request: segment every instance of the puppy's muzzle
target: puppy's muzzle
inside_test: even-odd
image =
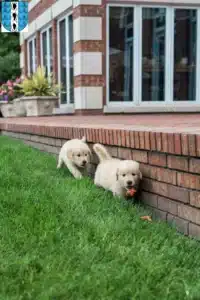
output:
[[[127,189],[129,189],[133,188],[133,182],[131,181],[127,181]]]
[[[85,159],[82,163],[83,168],[86,164],[87,162]]]

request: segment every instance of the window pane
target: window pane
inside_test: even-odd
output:
[[[69,62],[70,72],[69,70],[70,78],[70,103],[74,103],[74,76],[73,59],[73,18],[71,14],[68,19],[69,25]]]
[[[175,12],[174,35],[174,101],[192,101],[196,99],[196,52],[197,30],[197,15],[196,10],[184,9],[176,9]]]
[[[45,72],[46,76],[48,75],[47,68],[47,33],[46,31],[42,33],[42,46],[43,54],[42,52],[43,58],[43,67],[45,68]]]
[[[34,45],[33,60],[33,72],[35,72],[37,67],[37,56],[36,53],[37,55],[36,48],[37,50],[36,45],[36,38],[34,38]]]
[[[52,48],[52,28],[50,28],[49,31],[49,45],[50,59],[50,73],[54,72],[53,71],[53,63]]]
[[[67,103],[66,86],[66,82],[67,78],[66,73],[66,28],[66,24],[65,20],[64,20],[59,23],[60,47],[60,80],[62,85],[61,102],[62,104],[66,104]]]
[[[32,41],[30,41],[29,44],[29,69],[31,75],[33,72],[33,50]]]
[[[134,36],[133,27],[134,18],[133,13],[133,8],[125,7],[112,7],[108,10],[110,11],[109,20],[109,37],[110,35],[109,44],[109,86],[110,90],[109,101],[133,101],[133,40]]]
[[[143,8],[142,13],[142,101],[164,101],[165,87],[165,40],[166,18],[166,8]]]

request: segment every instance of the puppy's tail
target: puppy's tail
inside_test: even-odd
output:
[[[111,156],[103,145],[99,144],[95,144],[93,147],[94,152],[96,153],[100,161],[100,162],[111,159],[112,158]]]

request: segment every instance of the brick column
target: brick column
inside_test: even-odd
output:
[[[93,0],[93,4],[91,6],[91,0],[84,0],[76,0],[74,3],[73,17],[74,21],[74,86],[75,108],[76,114],[91,114],[102,113],[103,105],[103,96],[104,92],[103,90],[105,79],[104,73],[103,72],[105,68],[103,66],[104,62],[103,57],[105,40],[103,40],[103,17],[105,13],[105,9],[102,5],[102,0]]]
[[[58,81],[58,58],[57,41],[57,20],[54,19],[52,22],[52,47],[53,63],[53,69],[54,79],[55,79],[57,83]]]
[[[37,67],[41,65],[41,50],[40,43],[41,45],[40,40],[40,31],[37,31],[36,34],[36,65]]]

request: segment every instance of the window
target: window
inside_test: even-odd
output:
[[[165,93],[165,46],[166,14],[166,8],[143,8],[142,11],[142,101],[164,101]]]
[[[35,72],[36,70],[36,39],[35,37],[33,38],[32,39],[28,41],[27,46],[28,44],[28,74],[29,76]]]
[[[59,56],[58,54],[59,60],[59,81],[61,85],[62,83],[62,91],[60,97],[60,103],[69,105],[74,103],[74,78],[73,55],[73,20],[72,15],[67,16],[58,22],[58,38],[59,42],[58,49]]]
[[[147,107],[151,105],[166,106],[171,104],[172,106],[187,102],[191,105],[196,102],[200,102],[200,77],[198,68],[200,68],[200,31],[200,13],[199,9],[171,7],[164,6],[160,7],[151,5],[136,5],[119,6],[110,4],[108,7],[107,21],[107,105],[113,107],[121,107],[126,106],[130,107],[139,106]]]
[[[53,65],[52,48],[52,29],[51,27],[41,33],[41,50],[42,64],[45,69],[46,73],[46,76],[49,76],[53,71]]]
[[[182,9],[175,9],[174,16],[174,72],[174,80],[173,85],[174,97],[174,101],[194,101],[196,97],[196,57],[197,51],[196,47],[197,35],[197,15],[196,10]]]
[[[115,7],[111,7],[110,10],[109,37],[110,35],[109,44],[109,64],[110,74],[109,83],[110,97],[110,101],[132,101],[133,97],[133,45],[134,41],[133,22],[134,18],[133,13],[133,8]],[[112,33],[116,32],[116,34]]]

